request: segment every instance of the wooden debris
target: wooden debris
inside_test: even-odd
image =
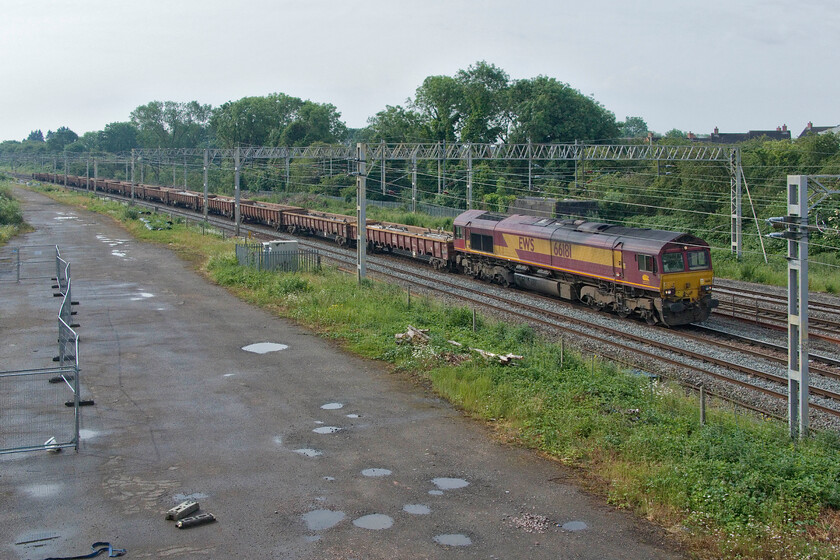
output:
[[[408,342],[413,343],[426,343],[430,341],[428,333],[429,329],[419,329],[409,325],[405,333],[398,333],[394,335],[397,343]],[[523,356],[510,353],[502,355],[475,348],[468,349],[479,354],[484,358],[490,360],[496,360],[503,365],[509,365],[515,360],[522,360]],[[463,344],[453,340],[446,341],[456,347],[463,347]]]
[[[399,333],[395,334],[395,338],[398,344],[399,343],[406,341],[413,343],[425,343],[429,342],[430,338],[428,334],[429,330],[427,329],[418,329],[410,325],[409,324],[406,333]]]
[[[523,356],[510,353],[503,355],[497,354],[480,349],[475,348],[471,348],[471,350],[476,352],[486,359],[494,359],[499,361],[502,365],[506,365],[510,364],[514,360],[519,360],[523,359]]]

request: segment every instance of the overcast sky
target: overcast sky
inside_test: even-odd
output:
[[[276,92],[335,105],[349,127],[360,127],[387,105],[404,104],[428,75],[451,75],[482,59],[497,66],[517,80],[546,74],[594,97],[620,119],[640,115],[658,133],[675,128],[701,133],[772,129],[786,123],[796,136],[810,120],[816,125],[840,124],[840,4],[835,0],[588,0],[582,1],[554,0],[412,0],[252,0],[245,2],[226,0],[0,0],[0,140],[22,140],[33,129],[53,130],[66,125],[80,135],[126,119],[134,108],[153,100],[196,101],[217,106],[230,100]]]

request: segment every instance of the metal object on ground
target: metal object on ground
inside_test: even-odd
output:
[[[210,513],[204,513],[191,517],[187,517],[177,522],[176,525],[177,528],[182,529],[205,524],[210,523],[216,521],[216,518]]]
[[[185,518],[199,509],[199,502],[189,501],[184,501],[167,511],[166,516],[166,520],[173,520],[177,521]]]
[[[48,452],[57,453],[61,451],[61,449],[58,445],[55,437],[51,437],[44,443],[44,447]]]

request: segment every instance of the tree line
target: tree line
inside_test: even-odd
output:
[[[44,134],[39,128],[21,141],[10,140],[0,143],[0,152],[41,153],[100,151],[121,152],[136,148],[182,148],[250,146],[307,146],[315,143],[386,142],[529,142],[540,143],[586,141],[613,141],[618,137],[647,135],[647,126],[640,117],[628,117],[623,123],[593,98],[554,78],[539,76],[531,79],[511,80],[507,73],[495,65],[481,61],[451,76],[428,76],[404,105],[389,106],[368,119],[368,126],[361,129],[348,129],[335,105],[305,100],[283,93],[247,97],[215,107],[198,102],[152,101],[133,110],[126,121],[110,123],[101,130],[78,134],[64,126]]]

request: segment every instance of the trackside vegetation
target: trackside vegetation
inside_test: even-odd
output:
[[[10,183],[0,175],[0,245],[4,244],[10,239],[27,228],[22,215],[19,203],[13,198]]]
[[[265,308],[339,342],[349,352],[386,363],[396,375],[430,388],[472,417],[485,421],[498,439],[533,448],[571,469],[587,488],[605,497],[612,505],[628,509],[668,529],[693,558],[840,558],[840,439],[836,433],[820,433],[800,443],[790,442],[785,425],[718,407],[708,412],[706,426],[699,426],[697,399],[676,385],[630,374],[617,366],[545,340],[529,326],[515,326],[479,316],[474,332],[471,311],[414,295],[410,300],[401,288],[369,280],[358,286],[356,279],[331,268],[312,274],[277,274],[238,267],[230,241],[178,223],[167,230],[149,230],[137,218],[137,210],[118,204],[47,188],[54,198],[113,216],[138,238],[172,247],[207,276],[246,301]],[[395,344],[394,334],[405,331],[407,325],[429,329],[430,343],[423,345]],[[468,348],[523,355],[523,359],[505,367],[483,358]]]

